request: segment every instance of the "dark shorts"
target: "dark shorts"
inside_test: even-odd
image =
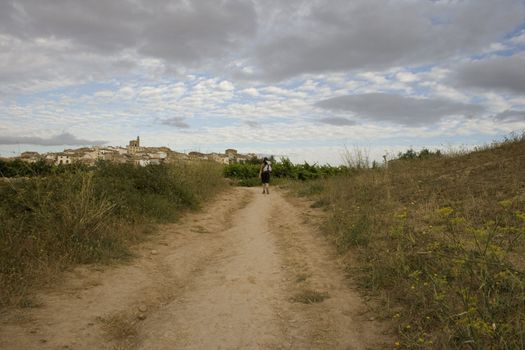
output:
[[[268,172],[262,172],[261,177],[262,183],[269,183],[270,179],[270,173]]]

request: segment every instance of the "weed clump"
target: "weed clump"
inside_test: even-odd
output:
[[[319,303],[324,301],[324,300],[328,298],[328,294],[326,293],[307,289],[309,290],[304,290],[294,295],[291,300],[294,302],[297,302],[307,304]]]
[[[119,312],[102,317],[98,317],[97,319],[106,338],[117,343],[116,349],[126,349],[131,348],[134,343],[136,342],[138,334],[137,324],[138,320],[134,319],[133,315],[123,312]]]

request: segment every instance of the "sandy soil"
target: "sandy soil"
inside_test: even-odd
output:
[[[380,349],[385,348],[384,326],[372,319],[365,304],[344,274],[333,249],[315,228],[317,212],[304,202],[287,200],[277,190],[265,196],[256,189],[236,188],[223,195],[200,212],[188,214],[177,223],[165,226],[149,241],[136,248],[138,257],[125,265],[79,267],[66,274],[63,282],[52,290],[41,291],[36,297],[38,307],[7,311],[0,316],[0,349]]]

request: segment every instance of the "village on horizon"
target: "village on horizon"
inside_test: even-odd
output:
[[[140,138],[138,135],[136,140],[130,140],[126,147],[114,146],[103,146],[84,147],[76,149],[67,149],[61,152],[51,152],[42,154],[30,151],[22,152],[20,156],[8,158],[11,159],[19,159],[28,163],[34,163],[40,161],[57,165],[79,163],[87,165],[94,165],[99,160],[110,161],[120,163],[132,163],[143,166],[172,162],[182,160],[211,160],[222,164],[243,163],[247,161],[258,157],[255,153],[244,154],[240,154],[234,149],[228,149],[223,153],[204,153],[193,151],[188,153],[176,152],[167,147],[145,147],[140,145]]]

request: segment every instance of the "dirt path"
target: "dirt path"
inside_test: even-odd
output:
[[[275,191],[269,196],[260,194],[258,189],[233,189],[200,212],[187,215],[179,223],[165,226],[152,240],[137,248],[138,257],[127,265],[116,267],[91,266],[74,269],[56,290],[45,291],[36,296],[37,308],[13,310],[0,316],[0,349],[375,349],[384,348],[381,325],[371,320],[364,304],[345,278],[331,247],[308,220],[316,213],[303,203],[292,204]]]

